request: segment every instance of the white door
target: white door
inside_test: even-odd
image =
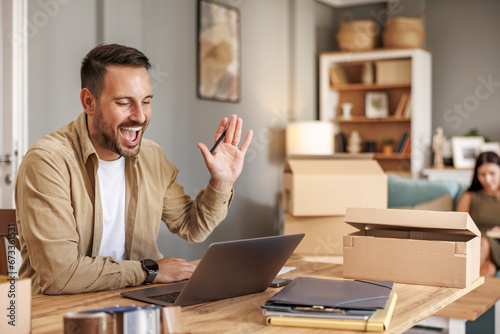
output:
[[[26,25],[27,19],[27,0],[0,0],[0,15],[1,19],[0,30],[1,34],[0,47],[0,162],[0,208],[14,208],[14,188],[17,169],[22,157],[26,151],[27,138],[27,42],[28,44]]]

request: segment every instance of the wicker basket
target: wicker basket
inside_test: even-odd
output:
[[[392,17],[394,18],[389,19],[382,37],[384,47],[411,48],[418,48],[422,47],[425,37],[425,32],[423,26],[422,18]]]
[[[341,23],[339,31],[336,36],[340,48],[344,51],[362,51],[374,49],[376,45],[378,34],[378,30],[375,22],[371,20],[353,20],[349,21],[345,21]]]

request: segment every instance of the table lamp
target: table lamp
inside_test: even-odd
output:
[[[293,155],[330,155],[334,153],[334,144],[333,123],[326,121],[299,121],[288,124],[286,131],[286,152],[288,156]]]

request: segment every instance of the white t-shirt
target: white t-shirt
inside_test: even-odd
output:
[[[125,158],[121,157],[114,161],[107,161],[99,160],[98,176],[103,212],[103,232],[99,255],[104,256],[110,256],[117,260],[126,260],[125,247],[125,195],[126,191],[125,172]]]

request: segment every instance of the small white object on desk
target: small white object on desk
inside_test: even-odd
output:
[[[282,268],[277,275],[278,276],[294,270],[298,268],[296,267],[287,267],[286,266],[282,267]]]

